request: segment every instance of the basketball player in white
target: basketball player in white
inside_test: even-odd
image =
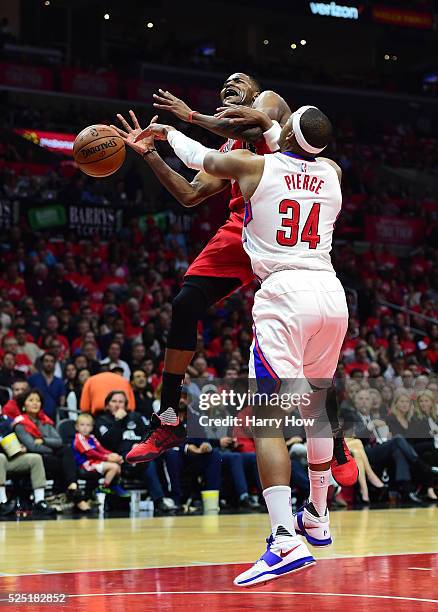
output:
[[[250,361],[250,377],[265,380],[269,378],[277,382],[294,379],[308,380],[315,391],[331,385],[348,322],[348,313],[344,290],[333,269],[330,256],[334,223],[341,209],[340,168],[331,160],[315,156],[325,148],[331,139],[332,128],[329,120],[318,108],[306,106],[294,112],[281,131],[279,142],[280,152],[265,156],[258,156],[246,150],[233,151],[226,154],[208,149],[169,126],[153,124],[148,129],[158,139],[167,139],[177,155],[189,168],[202,169],[216,177],[237,180],[247,203],[243,234],[244,247],[251,260],[253,269],[261,283],[253,308],[254,338]],[[294,518],[291,512],[290,461],[284,437],[255,436],[258,467],[272,528],[266,552],[251,568],[236,577],[234,584],[244,587],[266,582],[314,564],[314,560],[307,547],[296,535],[298,530],[313,545],[331,544],[326,503],[334,441],[327,422],[322,434],[315,435],[306,427],[311,491],[308,506]],[[309,407],[300,406],[301,416],[323,421],[326,417],[324,400],[311,402]]]

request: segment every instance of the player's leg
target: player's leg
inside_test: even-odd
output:
[[[234,291],[242,284],[238,278],[188,276],[185,281],[180,291],[174,299],[172,309],[172,320],[168,338],[168,346],[165,353],[165,364],[163,374],[160,408],[157,416],[153,415],[156,422],[152,434],[139,444],[134,446],[126,457],[128,462],[135,463],[146,461],[151,461],[167,450],[182,443],[186,436],[186,430],[179,420],[177,412],[181,396],[183,377],[196,349],[198,321],[204,316],[208,308]]]
[[[178,406],[181,395],[182,380],[195,352],[197,341],[197,332],[198,322],[203,318],[210,307],[240,287],[241,281],[237,278],[227,278],[208,276],[186,276],[183,286],[173,301],[172,306],[172,317],[165,354],[161,400],[159,414],[163,423],[174,424],[177,416],[175,410]]]
[[[297,513],[296,518],[298,529],[312,545],[323,546],[331,543],[327,505],[327,494],[331,476],[331,464],[334,446],[331,423],[326,411],[327,391],[331,387],[331,383],[337,364],[348,321],[348,312],[342,288],[339,283],[339,291],[335,290],[327,292],[323,290],[315,292],[321,314],[321,324],[317,332],[309,338],[305,348],[303,370],[306,378],[312,386],[314,391],[310,396],[310,404],[300,404],[300,415],[307,420],[306,432],[310,490],[309,500],[303,509]],[[308,421],[313,419],[313,425]]]
[[[271,524],[271,534],[267,541],[268,545],[267,550],[251,568],[236,577],[234,585],[245,587],[265,582],[314,564],[314,560],[305,544],[296,537],[291,509],[291,491],[290,487],[291,463],[283,433],[283,426],[270,426],[268,419],[279,419],[283,424],[284,412],[280,407],[267,404],[254,407],[254,416],[263,421],[264,425],[253,428],[255,440],[258,469]],[[254,326],[254,339],[250,356],[249,373],[251,380],[256,378],[259,391],[265,391],[270,378],[275,385],[281,384],[281,378],[300,376],[300,361],[299,354],[302,349],[299,339],[295,343],[296,349],[293,356],[289,355],[287,325],[280,314],[286,312],[282,304],[274,304],[269,295],[264,296],[263,286],[256,296],[253,312]]]

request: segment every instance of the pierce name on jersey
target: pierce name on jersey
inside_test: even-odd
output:
[[[289,153],[276,153],[264,156],[264,171],[259,184],[250,200],[246,205],[243,234],[243,246],[250,259],[254,273],[262,282],[273,272],[290,269],[316,270],[334,272],[330,257],[334,224],[342,206],[342,196],[338,176],[333,166],[321,159],[308,159]]]

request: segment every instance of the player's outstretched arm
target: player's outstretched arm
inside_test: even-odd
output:
[[[263,138],[263,128],[256,122],[250,125],[232,121],[226,117],[222,118],[203,114],[192,110],[187,104],[169,92],[160,89],[158,94],[154,94],[155,103],[153,107],[171,112],[183,121],[193,123],[218,135],[228,138],[239,138],[249,142],[257,142]],[[265,91],[260,94],[253,103],[253,108],[263,112],[270,120],[277,121],[282,127],[291,113],[290,108],[281,96],[272,91]]]
[[[113,125],[112,127],[118,131],[125,143],[142,156],[160,182],[179,203],[186,207],[195,206],[211,196],[223,190],[227,185],[227,181],[218,179],[202,171],[197,174],[191,182],[187,180],[167,165],[157,152],[155,146],[155,136],[150,134],[136,142],[136,138],[145,132],[141,128],[134,112],[130,110],[130,115],[134,127],[130,126],[121,114],[116,115],[125,129],[123,130]],[[155,116],[151,123],[156,121],[159,116]]]
[[[193,169],[202,170],[218,179],[236,179],[239,183],[242,194],[247,199],[251,197],[260,181],[264,167],[264,157],[256,155],[246,150],[238,150],[225,153],[206,148],[200,143],[188,137],[171,126],[153,123],[136,137],[136,142],[145,137],[153,136],[158,139],[167,139],[176,154],[186,166]]]

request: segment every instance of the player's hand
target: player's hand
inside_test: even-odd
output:
[[[188,122],[190,118],[191,108],[184,102],[169,92],[159,89],[159,94],[153,94],[155,101],[153,105],[155,108],[168,111],[172,113],[182,121]]]
[[[219,107],[214,117],[221,119],[228,118],[231,124],[242,126],[256,126],[261,128],[265,133],[273,124],[272,120],[263,112],[249,107],[237,105],[231,105],[226,107]]]
[[[117,131],[124,141],[126,145],[130,146],[135,151],[141,155],[147,151],[155,149],[154,140],[154,136],[150,133],[145,134],[145,130],[141,128],[134,112],[130,109],[129,113],[132,121],[133,127],[129,124],[121,114],[117,114],[117,117],[125,129],[123,130],[114,125],[109,126]],[[158,115],[156,115],[151,119],[151,124],[156,122]],[[144,134],[142,138],[137,141],[136,139],[140,134]]]
[[[151,124],[144,130],[137,135],[134,141],[135,144],[145,138],[151,138],[157,140],[167,140],[167,135],[169,131],[175,130],[174,127],[168,125],[151,122]]]

